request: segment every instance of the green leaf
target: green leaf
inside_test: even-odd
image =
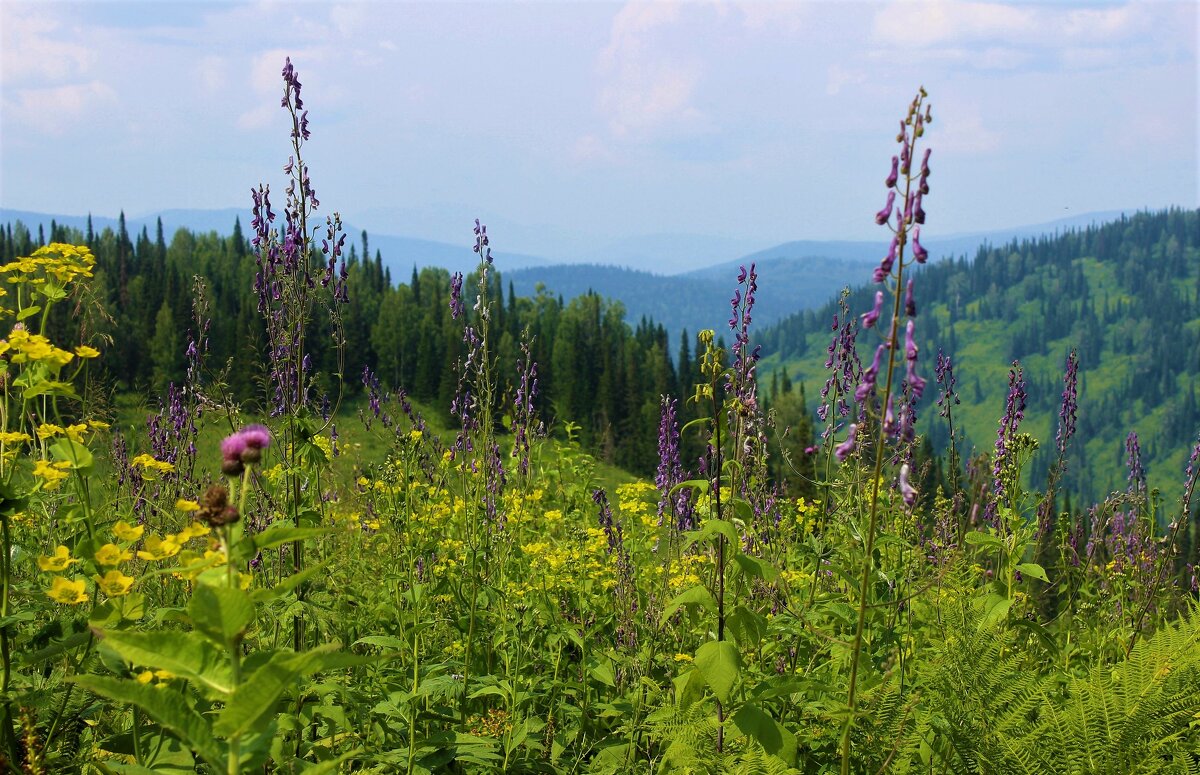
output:
[[[277,547],[286,543],[305,540],[331,534],[334,529],[308,527],[298,528],[286,523],[278,523],[254,536],[249,536],[240,541],[234,550],[232,561],[237,562],[244,562],[253,557],[260,551]]]
[[[1016,566],[1015,570],[1019,572],[1024,576],[1035,578],[1045,582],[1050,583],[1045,570],[1041,565],[1034,563],[1023,563]]]
[[[742,606],[738,606],[730,615],[727,620],[727,628],[741,646],[757,648],[766,632],[767,626],[766,618]]]
[[[65,461],[71,463],[73,468],[87,474],[92,469],[94,460],[91,452],[83,445],[68,438],[61,438],[49,447],[50,454],[58,461]]]
[[[689,606],[698,606],[710,611],[716,610],[717,606],[715,599],[705,585],[700,584],[685,590],[668,603],[660,620],[660,625],[666,623],[676,612],[680,607]]]
[[[1013,600],[993,591],[981,598],[982,616],[979,626],[980,631],[988,629],[1004,619],[1013,605]]]
[[[759,578],[769,582],[777,578],[778,572],[771,564],[763,560],[738,552],[734,557],[735,561],[745,575],[755,578]]]
[[[685,548],[704,540],[722,535],[733,545],[737,545],[739,540],[736,528],[731,522],[719,519],[707,519],[700,529],[689,534],[685,544]]]
[[[795,764],[797,745],[795,737],[754,703],[745,703],[732,717],[732,723],[742,735],[754,738],[766,752],[782,760],[790,766]]]
[[[42,308],[39,306],[35,305],[33,306],[27,307],[17,312],[14,318],[18,321],[22,321],[40,312]]]
[[[135,705],[154,721],[177,736],[191,749],[195,751],[213,767],[219,770],[225,770],[227,755],[223,743],[214,738],[204,718],[188,705],[184,695],[171,690],[116,678],[91,675],[82,675],[68,679],[100,696],[119,702]]]
[[[223,736],[244,735],[263,729],[273,720],[273,712],[279,699],[300,677],[326,669],[329,664],[342,664],[341,655],[331,653],[336,645],[331,644],[301,653],[279,652],[273,655],[239,686],[230,698],[214,725],[214,732]]]
[[[190,681],[210,699],[226,699],[233,690],[229,664],[224,650],[195,633],[162,631],[148,632],[105,630],[101,648],[113,651],[126,662],[145,667],[164,670]]]
[[[695,664],[709,687],[722,703],[728,703],[732,689],[739,675],[741,664],[741,655],[736,645],[729,641],[710,641],[701,645],[695,654]]]
[[[1005,546],[1002,540],[997,536],[989,532],[977,531],[973,531],[965,534],[964,539],[965,543],[973,545],[984,546],[995,548],[1004,548]]]
[[[215,586],[207,584],[197,584],[188,606],[188,614],[195,629],[221,646],[232,647],[240,643],[247,629],[255,618],[255,609],[247,592],[226,586]]]

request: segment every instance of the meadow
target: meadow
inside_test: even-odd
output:
[[[351,361],[344,312],[352,294],[336,215],[322,221],[304,153],[311,131],[292,62],[283,67],[283,107],[292,119],[285,204],[278,218],[265,185],[254,190],[252,295],[266,333],[256,402],[237,401],[204,360],[210,310],[197,295],[183,376],[138,434],[92,376],[112,343],[95,334],[94,255],[88,246],[52,242],[4,266],[0,467],[0,760],[9,772],[746,773],[1200,773],[1200,629],[1194,572],[1178,548],[1193,516],[1200,441],[1190,448],[1179,502],[1166,503],[1147,485],[1136,434],[1128,436],[1126,485],[1086,510],[1087,519],[1062,518],[1057,506],[1078,409],[1077,358],[1066,359],[1049,476],[1034,487],[1022,473],[1039,442],[1022,431],[1027,393],[1020,364],[1007,368],[1008,401],[991,452],[967,463],[950,454],[946,486],[921,494],[915,407],[926,392],[951,438],[961,407],[953,361],[917,348],[920,238],[932,173],[925,133],[934,115],[923,88],[901,115],[895,158],[881,165],[881,261],[873,307],[837,310],[810,445],[798,450],[778,441],[789,432],[763,407],[751,321],[758,281],[753,265],[734,278],[728,331],[699,334],[697,381],[658,402],[658,468],[650,480],[596,462],[569,416],[544,426],[537,363],[528,337],[516,345],[512,375],[498,370],[493,250],[485,226],[475,223],[476,273],[449,277],[447,310],[461,337],[449,417]],[[775,457],[807,478],[803,497],[780,484]],[[872,362],[858,360],[858,340],[871,341]],[[314,339],[334,356],[313,362]],[[357,379],[360,399],[336,391]]]

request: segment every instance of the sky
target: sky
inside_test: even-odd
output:
[[[927,231],[946,234],[1009,228],[1094,211],[1200,205],[1197,127],[1197,2],[992,3],[988,2],[559,2],[417,3],[353,2],[1,2],[0,7],[0,207],[66,214],[137,215],[173,208],[246,208],[251,188],[262,181],[282,190],[291,127],[281,106],[283,58],[290,56],[301,78],[313,136],[305,150],[322,208],[371,231],[470,243],[473,217],[485,218],[496,246],[538,255],[581,256],[642,235],[699,235],[752,249],[791,239],[885,239],[871,219],[881,205],[898,123],[918,86],[927,88],[934,118],[926,137],[932,151]]]

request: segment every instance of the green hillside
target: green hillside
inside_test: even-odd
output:
[[[1081,361],[1079,431],[1070,453],[1067,485],[1073,493],[1091,499],[1125,486],[1125,436],[1137,431],[1151,482],[1173,499],[1180,489],[1188,450],[1200,426],[1200,211],[1174,209],[1132,216],[1087,229],[980,249],[973,259],[962,258],[920,268],[916,280],[916,298],[922,313],[917,326],[926,376],[932,378],[934,355],[940,350],[953,357],[961,403],[954,411],[969,443],[963,454],[990,450],[1005,400],[1009,364],[1016,359],[1024,366],[1030,399],[1024,428],[1043,442],[1029,473],[1038,484],[1048,469],[1062,390],[1062,372],[1068,349],[1077,347]],[[811,396],[826,378],[824,365],[834,304],[797,314],[762,332],[757,340],[764,343],[764,375],[784,367],[793,380],[806,382]],[[946,449],[947,431],[933,404],[937,393],[931,380],[920,413],[922,427],[938,449]],[[856,314],[868,310],[876,286],[864,285],[850,292],[849,305]],[[860,342],[860,356],[867,357],[866,345]]]

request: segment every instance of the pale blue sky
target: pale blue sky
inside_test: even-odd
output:
[[[955,233],[1037,223],[1087,211],[1198,204],[1196,2],[1062,3],[527,3],[23,3],[4,0],[0,5],[0,206],[50,212],[134,215],[162,208],[249,207],[248,189],[262,180],[280,189],[289,147],[279,71],[288,53],[299,72],[312,125],[309,162],[322,207],[371,230],[467,242],[471,217],[483,215],[507,250],[566,256],[586,244],[650,233],[705,234],[763,245],[799,238],[881,239],[871,217],[879,209],[897,121],[918,85],[925,84],[933,105],[930,232]]]

